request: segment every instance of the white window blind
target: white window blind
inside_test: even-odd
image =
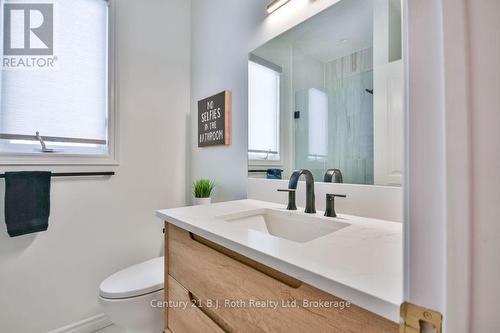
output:
[[[280,73],[275,70],[249,60],[249,127],[249,149],[248,151],[250,159],[260,159],[279,160],[279,127],[280,105]]]
[[[22,146],[25,140],[15,141],[25,136],[34,136],[37,131],[44,138],[50,137],[48,145],[63,142],[64,150],[69,153],[72,141],[78,147],[86,143],[93,144],[100,153],[107,151],[108,129],[108,2],[103,0],[53,0],[54,22],[54,54],[56,58],[54,68],[40,69],[3,69],[0,78],[0,137],[4,143],[0,147],[7,147],[8,143]],[[12,145],[5,150],[13,151]]]
[[[328,154],[328,95],[324,92],[314,88],[310,88],[308,94],[308,144],[309,158],[325,158]]]

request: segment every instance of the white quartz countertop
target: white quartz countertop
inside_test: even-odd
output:
[[[163,220],[221,245],[302,281],[324,291],[346,300],[395,322],[399,322],[399,307],[402,301],[402,223],[338,214],[339,220],[346,222],[349,226],[327,235],[305,243],[299,243],[247,228],[237,223],[227,223],[220,216],[263,208],[285,210],[285,205],[248,199],[201,206],[195,206],[161,210],[157,211],[157,216]],[[304,214],[303,209],[299,207],[293,214]],[[316,215],[323,218],[323,212],[318,211]]]

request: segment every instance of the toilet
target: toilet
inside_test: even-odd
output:
[[[163,309],[161,305],[164,298],[164,257],[159,257],[131,266],[111,275],[100,284],[99,291],[99,299],[104,311],[109,317],[113,323],[131,333],[159,333],[163,331]]]

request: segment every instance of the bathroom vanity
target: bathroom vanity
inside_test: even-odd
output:
[[[287,211],[284,205],[254,200],[242,200],[204,206],[186,207],[158,211],[156,215],[165,221],[165,299],[164,324],[165,332],[343,332],[384,333],[397,332],[402,292],[402,227],[400,223],[343,215],[334,218],[323,216],[323,212],[308,215],[300,208],[296,211]]]

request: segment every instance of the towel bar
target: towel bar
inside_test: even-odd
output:
[[[115,172],[109,171],[111,172],[77,172],[57,173],[52,173],[52,177],[73,177],[92,176],[110,176],[115,175]],[[5,174],[0,174],[0,178],[5,178]]]

